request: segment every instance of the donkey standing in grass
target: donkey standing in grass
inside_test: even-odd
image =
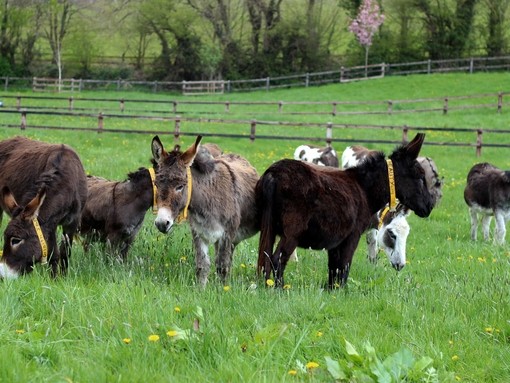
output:
[[[155,175],[154,169],[139,168],[137,171],[129,173],[126,181],[112,181],[99,177],[87,176],[88,190],[88,198],[82,213],[80,234],[84,237],[84,246],[86,250],[91,242],[97,240],[107,244],[112,251],[118,251],[123,261],[127,258],[128,252],[135,238],[142,226],[147,211],[152,207],[156,210],[156,198]]]
[[[294,156],[294,160],[301,160],[307,162],[312,163],[323,166],[339,167],[339,163],[336,151],[330,146],[324,147],[320,147],[308,145],[300,145],[295,149]]]
[[[286,159],[276,162],[265,171],[256,186],[257,205],[261,215],[259,251],[259,261],[265,259],[265,276],[268,280],[273,272],[277,285],[284,286],[284,271],[289,257],[297,247],[328,250],[328,286],[344,285],[347,281],[353,256],[362,233],[366,230],[373,215],[385,206],[390,199],[397,198],[421,217],[427,217],[433,208],[431,196],[425,182],[424,170],[416,160],[424,140],[424,134],[419,134],[408,144],[398,148],[386,159],[382,152],[368,158],[358,166],[344,170],[318,166],[299,161]],[[274,250],[276,236],[281,237],[278,244]]]
[[[0,142],[0,189],[1,193],[0,204],[0,218],[3,211],[7,212],[12,218],[5,228],[3,254],[0,264],[0,277],[16,277],[22,274],[31,272],[35,264],[49,262],[55,276],[59,269],[64,273],[67,269],[74,235],[80,223],[81,213],[87,198],[87,185],[86,176],[80,159],[76,152],[67,145],[46,143],[28,139],[24,137],[14,137]],[[57,243],[57,226],[62,226],[63,236],[60,248]]]
[[[506,223],[510,218],[510,171],[505,171],[500,169],[489,163],[480,163],[473,166],[470,170],[467,176],[467,184],[464,191],[464,199],[468,206],[471,219],[471,236],[472,240],[477,240],[478,219],[481,215],[482,223],[482,230],[485,242],[489,240],[490,223],[493,215],[495,217],[496,225],[494,240],[498,244],[504,244],[506,233]]]
[[[217,273],[223,282],[228,275],[231,267],[234,248],[239,242],[256,234],[258,230],[258,217],[256,208],[254,190],[259,177],[256,170],[247,160],[236,154],[217,154],[215,158],[209,150],[204,151],[200,146],[201,136],[198,136],[194,144],[182,153],[178,145],[170,152],[165,151],[164,146],[157,135],[152,142],[153,163],[156,170],[156,183],[158,191],[158,211],[155,225],[162,233],[168,233],[176,222],[188,218],[193,239],[193,243],[196,256],[196,272],[198,281],[201,286],[206,285],[210,268],[209,245],[214,244],[216,257],[215,261]]]

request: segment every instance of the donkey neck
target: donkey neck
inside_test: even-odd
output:
[[[363,165],[347,170],[352,170],[356,175],[357,181],[366,194],[367,200],[371,214],[374,214],[390,202],[390,192],[388,171],[388,167],[386,161],[383,156],[371,161],[366,161]]]

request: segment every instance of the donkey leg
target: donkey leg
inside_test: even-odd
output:
[[[471,229],[471,239],[474,241],[478,240],[477,239],[478,216],[477,212],[474,209],[470,208],[469,211],[470,215]]]
[[[484,240],[487,241],[489,240],[490,232],[490,225],[492,218],[492,216],[488,215],[483,215],[482,220],[482,229]]]
[[[497,244],[503,244],[505,239],[506,233],[506,224],[504,216],[504,214],[499,211],[495,211],[494,215],[495,217],[496,228],[495,233],[495,240]]]
[[[372,263],[377,263],[377,230],[375,229],[369,229],[366,233],[366,239],[368,251],[368,260]]]
[[[285,237],[282,237],[279,242],[275,252],[271,260],[273,268],[273,272],[275,279],[275,286],[279,287],[283,287],[285,285],[284,280],[284,271],[289,260],[296,248],[295,241],[290,240]]]
[[[196,273],[197,281],[201,287],[205,287],[208,281],[208,276],[210,268],[210,259],[208,254],[209,248],[208,244],[203,241],[198,234],[192,231],[193,243],[195,251]]]
[[[329,270],[328,286],[330,289],[346,285],[348,277],[353,256],[359,242],[361,234],[352,234],[344,240],[340,245],[335,248],[328,250],[328,272]]]
[[[217,273],[224,284],[230,272],[232,261],[232,257],[235,246],[229,238],[223,237],[215,244],[215,252],[216,258],[215,260]]]

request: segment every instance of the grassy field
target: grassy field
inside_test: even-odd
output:
[[[193,251],[187,224],[182,224],[166,237],[155,229],[150,211],[126,263],[116,262],[99,244],[85,254],[79,244],[74,245],[69,274],[53,280],[41,265],[30,276],[0,283],[0,382],[241,382],[317,382],[321,381],[384,382],[510,382],[510,247],[470,241],[468,212],[462,196],[467,172],[474,163],[485,161],[510,170],[508,148],[485,148],[478,158],[473,147],[429,146],[426,141],[475,141],[471,133],[441,134],[428,132],[421,154],[433,157],[444,180],[444,198],[428,219],[409,216],[411,229],[407,250],[408,265],[397,274],[382,254],[377,266],[367,262],[364,237],[356,251],[347,288],[329,292],[321,288],[327,277],[327,256],[323,252],[300,250],[299,261],[288,266],[285,277],[291,288],[282,290],[267,289],[255,273],[258,236],[244,242],[236,249],[231,277],[225,286],[213,276],[204,291],[195,286]],[[413,76],[305,89],[196,98],[207,100],[377,100],[436,97],[508,91],[510,75],[504,74]],[[0,130],[0,139],[19,134],[51,142],[65,142],[76,148],[88,173],[121,180],[130,171],[149,165],[151,135],[78,132],[29,129],[23,132],[5,128]],[[490,108],[452,112],[445,116],[439,113],[334,117],[336,123],[397,124],[431,127],[464,127],[508,129],[508,111],[498,114]],[[210,137],[205,141],[219,143],[225,151],[241,153],[262,172],[274,161],[292,155],[297,141],[220,139]],[[347,136],[399,139],[400,132],[342,131]],[[122,93],[124,98],[163,98],[158,94]],[[483,140],[510,144],[509,135],[487,136]],[[37,116],[39,124],[59,124],[56,118]],[[80,96],[119,97],[119,93],[87,93]],[[327,117],[293,116],[294,121],[323,120]],[[184,136],[180,143],[185,148],[194,141],[194,137]],[[253,110],[246,118],[269,119]],[[173,144],[173,136],[161,137],[168,148]],[[390,154],[393,145],[380,145],[380,149]],[[300,136],[308,128],[302,127],[294,132]],[[79,124],[79,118],[62,124]],[[142,122],[150,130],[152,122]]]

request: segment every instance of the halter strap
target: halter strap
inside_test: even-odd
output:
[[[394,176],[393,165],[391,159],[387,159],[388,173],[389,186],[390,196],[389,208],[393,211],[395,210],[396,204],[395,182]]]
[[[187,172],[187,199],[186,204],[182,212],[178,215],[177,220],[176,218],[177,223],[180,223],[187,219],[188,213],[188,208],[190,203],[192,191],[192,182],[191,169],[189,166],[186,168]]]
[[[386,205],[386,206],[381,213],[380,218],[379,216],[378,230],[380,230],[383,224],[384,219],[387,214],[390,210],[389,205]]]
[[[153,195],[153,199],[152,210],[153,214],[157,214],[157,188],[155,182],[155,172],[154,168],[148,168],[148,172],[149,172],[152,184]]]
[[[47,263],[48,251],[47,243],[46,242],[39,223],[36,216],[32,218],[32,222],[39,240],[41,247],[42,253],[41,264],[44,264],[43,265]]]

